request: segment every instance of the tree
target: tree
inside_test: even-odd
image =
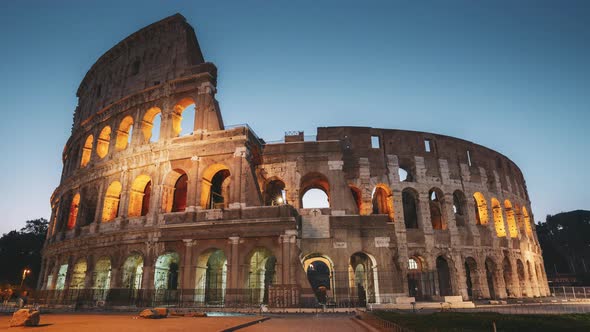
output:
[[[545,223],[540,223],[537,227],[537,232],[540,244],[542,248],[547,274],[564,273],[576,274],[580,280],[590,282],[590,211],[579,210],[552,215],[548,215]]]
[[[20,284],[24,268],[28,268],[32,272],[27,277],[25,281],[26,286],[34,288],[40,273],[41,261],[41,252],[47,232],[48,222],[45,218],[28,220],[23,228],[19,231],[14,230],[4,234],[0,239],[0,264],[2,264],[2,268],[0,268],[0,281],[15,284]]]

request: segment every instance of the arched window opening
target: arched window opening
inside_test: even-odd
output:
[[[143,266],[144,264],[142,255],[137,254],[133,254],[127,258],[123,266],[122,277],[122,284],[123,288],[136,291],[141,289],[142,287]],[[137,296],[136,292],[132,292],[132,298]]]
[[[132,186],[130,192],[129,204],[129,208],[128,213],[129,217],[134,217],[145,216],[149,211],[150,205],[151,189],[152,183],[150,177],[146,175],[140,175],[133,181]]]
[[[418,229],[418,215],[417,208],[418,204],[417,193],[410,189],[407,188],[402,191],[402,200],[404,216],[404,222],[407,229]]]
[[[522,214],[524,219],[525,229],[526,227],[526,232],[527,236],[531,236],[532,234],[532,228],[529,214],[526,208],[526,207],[523,206],[522,210]]]
[[[301,207],[306,209],[309,208],[330,208],[330,195],[329,197],[330,189],[329,182],[326,176],[315,171],[304,176],[301,180],[300,187],[301,203]]]
[[[466,221],[465,221],[467,217],[465,213],[466,209],[466,200],[465,196],[462,191],[458,190],[453,193],[453,210],[456,223],[457,227],[462,227],[466,225]]]
[[[113,181],[107,189],[104,201],[102,216],[102,221],[106,222],[114,220],[118,215],[122,186],[119,181]]]
[[[488,210],[486,200],[484,196],[480,192],[476,192],[473,196],[474,197],[475,205],[476,224],[479,225],[487,225],[488,221]]]
[[[80,194],[78,193],[76,194],[75,194],[70,205],[69,216],[67,225],[67,229],[70,230],[74,228],[76,224],[79,210],[80,198]]]
[[[486,278],[488,286],[490,296],[491,300],[496,298],[496,286],[495,288],[496,283],[495,278],[496,264],[489,258],[487,258],[485,262],[486,274]]]
[[[447,229],[447,225],[446,221],[444,217],[444,208],[443,210],[444,202],[444,196],[441,190],[437,188],[434,188],[429,191],[429,201],[430,213],[432,228],[436,230],[443,230]]]
[[[126,116],[121,122],[118,129],[116,141],[115,145],[117,150],[120,151],[126,149],[131,143],[133,124],[134,122],[132,116]]]
[[[109,126],[105,126],[100,133],[97,142],[97,146],[96,150],[97,154],[100,158],[103,158],[108,154],[110,141],[111,137],[111,127]]]
[[[372,195],[373,214],[387,214],[390,220],[393,221],[394,217],[393,200],[393,196],[391,190],[387,186],[383,184],[379,184],[374,188]]]
[[[517,238],[518,236],[518,231],[516,222],[515,218],[515,214],[510,201],[509,200],[505,200],[504,204],[506,215],[506,217],[509,229],[509,233],[511,238]]]
[[[502,213],[502,209],[499,202],[496,198],[492,198],[491,202],[493,214],[495,229],[498,237],[506,237],[506,232]]]
[[[254,250],[250,257],[250,264],[247,288],[249,289],[250,303],[253,304],[268,303],[269,297],[269,288],[276,280],[276,270],[275,272],[276,259],[269,250],[262,248]]]
[[[204,171],[202,180],[201,203],[202,208],[207,209],[216,209],[227,208],[230,198],[229,194],[230,176],[231,175],[229,170],[225,165],[219,164],[215,164],[210,166]]]
[[[285,189],[285,184],[282,180],[274,179],[266,182],[264,192],[264,202],[265,206],[271,206],[278,205],[287,204],[287,201]]]
[[[142,121],[142,131],[146,142],[157,142],[160,136],[161,120],[161,111],[158,107],[153,107],[148,109],[145,114]]]
[[[174,194],[173,201],[172,212],[180,212],[185,211],[187,203],[188,178],[187,174],[182,174],[175,183],[174,188]]]
[[[218,249],[211,249],[200,255],[197,264],[195,301],[201,303],[213,305],[220,305],[224,303],[227,280],[227,262],[226,257],[223,251]]]
[[[91,158],[92,151],[93,145],[93,135],[89,135],[86,140],[83,147],[82,154],[81,162],[80,163],[81,167],[86,167],[89,162]]]
[[[359,215],[361,213],[362,209],[362,195],[361,191],[357,187],[351,186],[350,186],[351,193],[354,201],[355,203],[356,211]]]
[[[83,289],[84,287],[84,283],[87,270],[87,262],[83,259],[81,259],[76,262],[73,269],[70,284],[70,289]]]
[[[164,300],[169,301],[175,299],[177,294],[176,291],[178,287],[179,265],[179,255],[176,253],[168,253],[158,257],[156,261],[154,275],[154,286],[156,293],[155,295],[156,301],[162,301]]]
[[[174,106],[173,119],[173,131],[174,137],[181,136],[190,135],[193,133],[195,126],[195,115],[196,113],[195,104],[193,100],[189,98],[185,98],[180,101]]]
[[[448,296],[452,295],[451,281],[450,274],[449,266],[447,260],[441,256],[439,256],[436,261],[436,265],[438,278],[439,288],[439,296]]]

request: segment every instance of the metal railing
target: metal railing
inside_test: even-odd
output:
[[[364,312],[360,312],[357,316],[363,321],[377,329],[381,331],[394,332],[413,332],[413,330],[403,327],[390,321],[385,320],[378,317],[370,313]]]
[[[574,299],[590,299],[590,287],[563,286],[558,287],[550,287],[550,292],[552,296],[567,299],[569,300]]]

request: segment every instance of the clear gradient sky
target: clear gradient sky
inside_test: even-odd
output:
[[[70,134],[78,84],[95,61],[112,46],[140,28],[180,11],[195,29],[205,58],[219,67],[218,98],[226,124],[248,123],[265,140],[281,139],[286,130],[302,130],[312,136],[318,126],[352,125],[427,131],[463,138],[499,151],[513,160],[524,172],[536,221],[544,220],[546,215],[574,209],[590,209],[590,1],[187,1],[20,1],[0,1],[0,212],[0,233],[23,227],[25,220],[50,216],[49,198],[60,180],[62,149]]]

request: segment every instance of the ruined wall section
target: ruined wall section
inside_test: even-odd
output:
[[[117,100],[142,90],[179,77],[190,67],[204,63],[203,56],[198,44],[193,28],[188,24],[183,16],[176,14],[146,27],[129,36],[100,57],[85,76],[77,92],[79,103],[74,116],[74,129],[89,120],[91,116]]]

